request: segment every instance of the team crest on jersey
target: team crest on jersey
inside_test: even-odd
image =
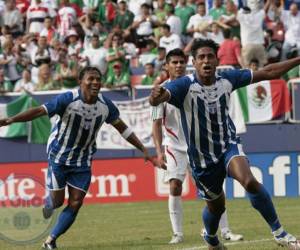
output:
[[[217,113],[217,103],[215,102],[211,103],[208,103],[208,107],[209,113],[213,114]]]
[[[253,88],[251,93],[250,94],[250,100],[253,105],[257,108],[265,108],[265,107],[270,101],[270,96],[268,96],[268,93],[266,89],[263,85],[259,85],[254,88]]]

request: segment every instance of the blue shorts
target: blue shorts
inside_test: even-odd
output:
[[[47,182],[47,186],[48,190],[56,191],[57,190],[61,190],[63,189],[68,185],[72,187],[82,191],[86,193],[87,192],[90,185],[91,179],[91,168],[84,168],[61,165],[53,162],[54,161],[49,160],[48,163]]]
[[[198,175],[193,172],[193,177],[195,181],[197,188],[198,194],[202,199],[210,201],[217,199],[222,193],[223,189],[223,183],[227,173],[229,163],[234,157],[239,156],[245,156],[244,152],[243,152],[241,144],[231,144],[229,148],[223,155],[217,164],[209,167],[209,170],[204,169],[200,175]]]

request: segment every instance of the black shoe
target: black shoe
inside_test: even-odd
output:
[[[51,217],[54,211],[55,210],[51,208],[47,208],[45,205],[42,210],[42,212],[44,219],[47,219]]]
[[[56,249],[57,249],[56,241],[54,240],[53,239],[50,243],[46,242],[43,243],[42,248],[45,249],[49,250]]]

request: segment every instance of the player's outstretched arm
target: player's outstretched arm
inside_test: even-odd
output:
[[[170,93],[164,88],[158,85],[154,86],[151,92],[149,99],[149,101],[152,106],[156,106],[159,105],[159,104],[169,100],[170,98]]]
[[[155,167],[157,164],[151,156],[150,158],[148,151],[137,137],[133,131],[120,119],[117,119],[117,120],[111,123],[118,131],[122,136],[125,139],[134,146],[142,152],[143,152],[145,161],[149,161],[152,162],[152,163]]]
[[[11,117],[0,119],[0,127],[9,125],[13,123],[19,122],[23,122],[30,121],[36,118],[48,114],[43,106],[39,106],[39,107],[32,108],[28,110]]]
[[[253,79],[252,81],[253,83],[265,80],[277,79],[281,77],[286,72],[300,64],[300,57],[296,57],[296,58],[291,59],[276,63],[270,64],[257,71],[253,72]]]

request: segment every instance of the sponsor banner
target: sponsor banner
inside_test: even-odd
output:
[[[153,147],[154,145],[152,139],[152,123],[150,110],[150,106],[148,97],[130,101],[114,101],[114,104],[116,104],[120,112],[120,117],[134,132],[137,136],[143,143],[147,147]],[[117,131],[108,124],[104,123],[99,132],[97,138],[96,142],[98,148],[105,149],[133,149],[134,147],[130,144],[123,138],[120,135]]]
[[[164,200],[168,195],[168,184],[162,183],[163,173],[164,171],[145,164],[143,159],[120,159],[116,160],[93,160],[91,185],[88,193],[85,199],[85,203],[100,203],[123,202],[147,201],[156,200]],[[46,197],[46,190],[39,185],[35,185],[35,179],[41,180],[44,185],[47,177],[47,162],[43,163],[28,163],[0,164],[0,203],[3,206],[10,206],[16,200],[25,203],[29,206],[35,202],[39,202]],[[190,179],[187,178],[183,185],[183,197],[187,199],[196,199],[196,191]],[[36,193],[39,193],[39,201],[33,201]],[[27,178],[24,179],[20,178],[23,176]]]
[[[119,159],[115,160],[95,160],[93,163],[93,173],[90,188],[84,203],[102,203],[127,202],[166,200],[169,190],[168,184],[163,183],[163,170],[157,169],[149,165],[145,165],[143,159]],[[37,205],[41,206],[41,202],[45,197],[46,191],[40,183],[45,184],[47,169],[47,163],[28,163],[0,164],[0,206],[13,206],[15,201],[25,206],[33,206]],[[249,158],[252,170],[257,179],[265,186],[272,196],[281,197],[295,197],[300,196],[300,154],[296,153],[270,153],[266,154],[250,154]],[[246,193],[239,183],[228,178],[224,187],[227,198],[239,198],[246,197]],[[183,189],[183,197],[186,199],[195,199],[196,195],[196,190],[190,177],[184,182]]]

